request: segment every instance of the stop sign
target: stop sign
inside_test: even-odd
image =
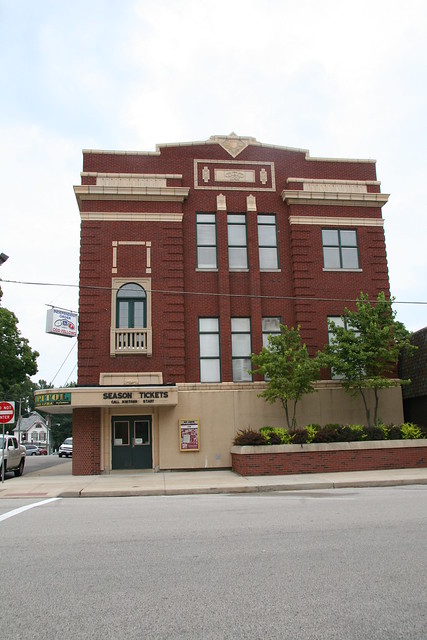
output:
[[[14,422],[15,410],[15,402],[8,402],[4,401],[0,403],[0,424],[5,424],[9,423]]]

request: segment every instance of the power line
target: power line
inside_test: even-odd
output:
[[[182,291],[176,291],[157,289],[151,289],[151,293],[155,293],[167,295],[184,295],[203,296],[241,298],[279,300],[317,302],[358,302],[360,299],[344,298],[339,298],[292,296],[278,296],[255,294],[222,293],[210,292]],[[0,279],[0,282],[22,285],[33,286],[50,286],[85,289],[90,290],[117,291],[116,287],[111,287],[96,285],[88,285],[80,286],[76,284],[37,282],[21,281]],[[413,305],[427,305],[427,301],[409,301],[393,300],[392,304]]]
[[[53,384],[54,381],[58,375],[68,358],[73,350],[76,346],[77,345],[77,341],[75,341],[67,355],[61,365],[54,377],[52,379],[50,383],[51,384]]]

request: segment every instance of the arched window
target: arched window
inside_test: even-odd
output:
[[[117,291],[116,302],[116,328],[141,328],[146,327],[147,316],[146,293],[143,287],[135,283],[129,283],[124,285]]]

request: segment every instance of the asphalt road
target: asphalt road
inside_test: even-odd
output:
[[[67,462],[71,460],[71,458],[59,458],[59,456],[55,454],[51,454],[53,455],[26,456],[25,467],[24,473],[27,475],[31,473],[40,472],[46,469],[56,466],[61,466]]]
[[[230,495],[81,499],[60,499],[49,502],[21,500],[0,500],[0,543],[2,562],[2,637],[26,639],[132,639],[360,640],[425,640],[427,625],[427,486],[409,487]],[[37,506],[24,511],[19,508]]]

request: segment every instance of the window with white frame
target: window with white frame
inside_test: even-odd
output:
[[[262,317],[262,331],[263,347],[268,347],[268,335],[281,335],[280,323],[281,324],[281,317]]]
[[[353,229],[322,229],[322,239],[324,268],[335,270],[360,269],[357,231]]]
[[[200,269],[217,269],[217,252],[216,229],[216,217],[215,213],[197,213],[196,216],[197,242],[197,267]]]
[[[199,318],[199,348],[200,382],[221,382],[220,346],[219,318]]]
[[[232,359],[233,382],[247,382],[252,381],[252,376],[249,372],[251,369],[251,329],[250,318],[231,318]]]
[[[246,214],[227,214],[228,245],[229,269],[248,269],[247,237],[246,222]]]
[[[257,217],[258,229],[259,261],[260,270],[278,270],[278,246],[277,239],[276,216],[274,215],[259,214]]]
[[[147,278],[126,279],[113,277],[112,286],[110,356],[114,356],[126,353],[152,355],[151,303],[151,280]]]
[[[124,285],[117,291],[116,302],[117,306],[116,323],[116,328],[142,328],[146,326],[146,293],[143,287],[135,283],[129,283]]]

